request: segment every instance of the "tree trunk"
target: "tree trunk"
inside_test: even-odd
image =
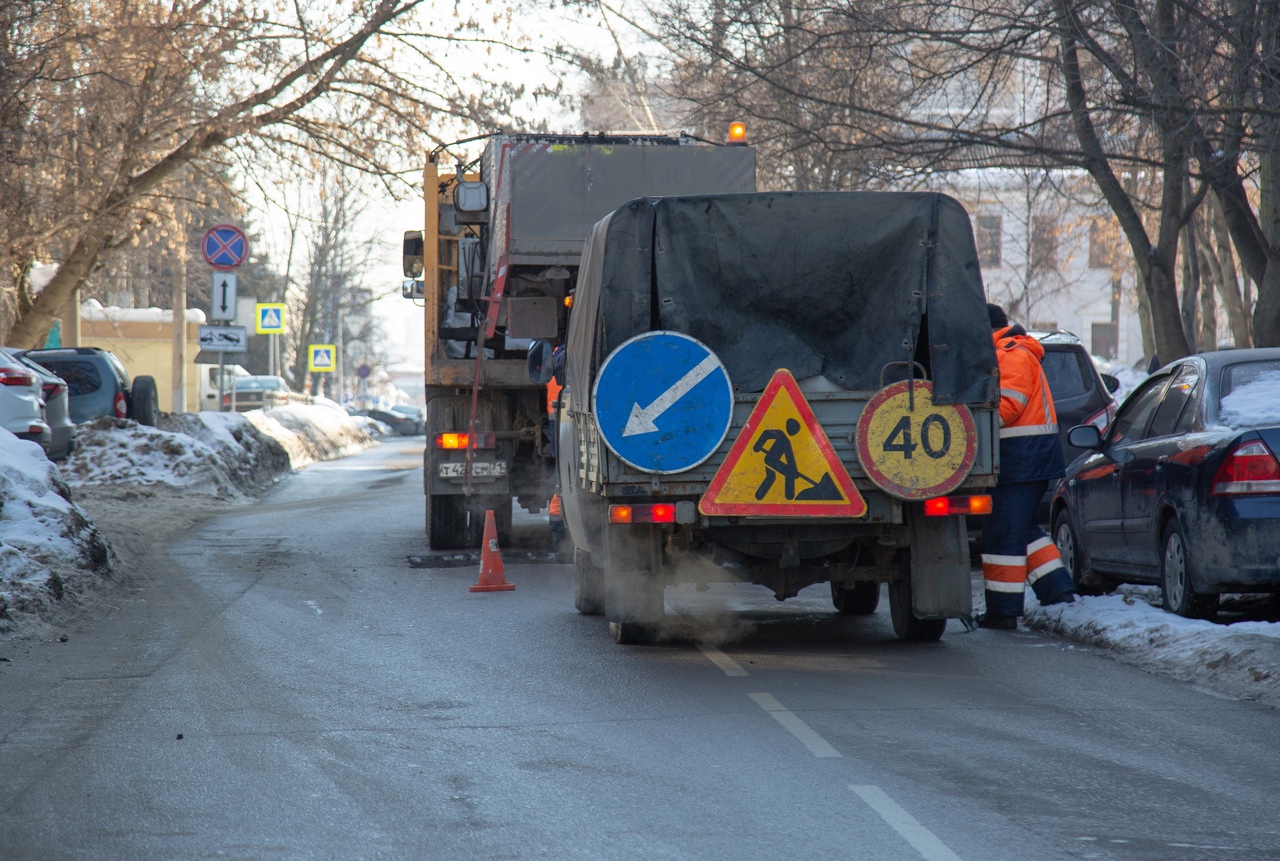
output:
[[[1202,239],[1206,256],[1215,263],[1218,276],[1217,288],[1225,310],[1235,346],[1242,349],[1252,345],[1246,302],[1242,291],[1228,229],[1216,193],[1206,196],[1206,212],[1210,230]]]
[[[51,280],[27,313],[20,318],[9,335],[9,344],[18,348],[35,349],[43,345],[55,320],[64,313],[69,302],[73,301],[78,288],[91,272],[106,241],[108,232],[105,226],[96,224],[86,229]]]

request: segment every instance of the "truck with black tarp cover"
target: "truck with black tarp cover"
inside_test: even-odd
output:
[[[580,613],[605,615],[619,642],[645,642],[661,630],[665,585],[730,580],[766,585],[783,601],[810,585],[829,582],[834,605],[845,614],[873,613],[886,582],[895,632],[906,640],[940,638],[947,620],[971,614],[971,576],[965,514],[983,512],[998,472],[998,374],[970,220],[957,201],[935,193],[789,193],[686,195],[632,200],[594,225],[583,253],[569,326],[558,421],[559,475],[566,525],[575,546],[576,603]]]
[[[404,296],[422,300],[425,320],[424,371],[426,422],[424,481],[428,543],[434,550],[478,546],[486,510],[493,510],[501,543],[509,541],[513,498],[531,513],[546,508],[555,483],[546,387],[531,380],[525,365],[530,341],[562,345],[585,238],[596,221],[630,199],[651,195],[755,191],[755,151],[751,147],[714,145],[684,134],[603,134],[565,135],[500,133],[440,147],[430,155],[424,176],[424,229],[404,234]],[[443,159],[477,141],[484,141],[481,155],[473,163],[460,156],[451,170],[439,171]]]

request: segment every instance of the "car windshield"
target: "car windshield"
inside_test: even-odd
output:
[[[279,378],[261,377],[238,378],[235,383],[235,388],[239,391],[283,390],[287,389],[283,380]]]
[[[1088,361],[1083,351],[1064,349],[1048,349],[1042,360],[1042,366],[1051,390],[1055,398],[1068,398],[1085,394],[1093,388],[1094,382],[1093,377],[1084,362]]]
[[[43,359],[39,363],[67,382],[69,396],[76,397],[96,392],[103,387],[103,380],[96,365],[92,361],[72,359]]]
[[[1274,395],[1280,384],[1280,362],[1269,361],[1243,364],[1229,366],[1224,370],[1219,405],[1219,419],[1226,425],[1232,427],[1254,427],[1280,424],[1280,402]]]

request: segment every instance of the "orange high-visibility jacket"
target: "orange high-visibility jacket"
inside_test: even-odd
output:
[[[1041,366],[1044,348],[1016,324],[993,332],[993,341],[1000,373],[1000,484],[1058,478],[1064,474],[1064,460],[1059,436],[1056,412],[1049,387]]]

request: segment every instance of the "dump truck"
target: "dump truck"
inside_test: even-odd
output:
[[[592,227],[579,268],[558,402],[559,479],[566,527],[574,545],[575,603],[581,614],[603,614],[616,641],[639,644],[661,634],[667,585],[727,581],[765,585],[782,601],[809,586],[828,582],[834,607],[846,615],[875,613],[886,582],[893,628],[905,640],[937,640],[949,618],[967,618],[973,610],[966,516],[987,513],[998,472],[998,373],[975,246],[967,212],[952,198],[933,193],[789,192],[666,197],[629,201]]]
[[[562,344],[577,282],[579,262],[588,232],[599,219],[631,199],[667,195],[755,191],[755,151],[740,141],[720,146],[686,134],[591,134],[583,135],[499,134],[457,142],[431,153],[424,175],[424,230],[405,232],[403,296],[422,301],[425,324],[426,451],[423,459],[427,541],[432,549],[474,548],[480,541],[486,510],[494,510],[500,544],[509,542],[513,499],[530,513],[546,508],[556,481],[545,386],[532,382],[527,369],[529,343]],[[440,170],[450,153],[481,140],[483,151],[475,163],[456,158],[452,169]]]

